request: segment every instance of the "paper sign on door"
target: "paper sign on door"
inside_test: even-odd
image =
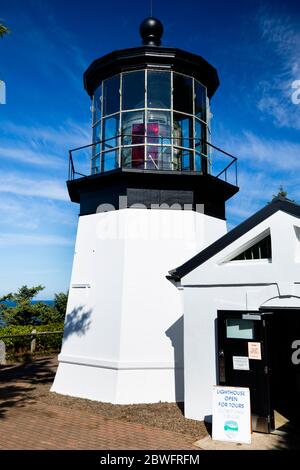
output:
[[[250,370],[249,367],[249,358],[246,356],[234,356],[232,357],[233,361],[233,369],[236,370]]]
[[[262,359],[261,354],[261,343],[259,342],[248,342],[248,353],[249,359],[260,360]]]

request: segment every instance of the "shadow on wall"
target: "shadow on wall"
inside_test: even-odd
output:
[[[83,336],[90,327],[91,323],[91,319],[90,318],[92,313],[92,309],[86,310],[84,306],[79,306],[75,308],[69,313],[68,313],[65,320],[63,342],[70,336],[74,334],[79,336]]]
[[[183,340],[183,316],[182,316],[165,332],[167,337],[171,340],[174,351],[175,377],[175,398],[176,402],[184,402],[184,363]]]

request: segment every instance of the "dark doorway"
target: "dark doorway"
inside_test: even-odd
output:
[[[297,355],[297,348],[293,348],[297,340],[300,340],[300,310],[292,309],[275,309],[272,314],[269,345],[270,363],[270,393],[272,408],[283,417],[289,421],[296,424],[300,418],[300,366],[295,359]],[[300,353],[298,357],[300,361]]]
[[[298,350],[300,347],[300,310],[292,309],[278,309],[266,310],[262,309],[256,312],[236,311],[218,311],[218,359],[219,385],[246,387],[250,389],[252,421],[253,430],[264,432],[270,432],[276,428],[276,422],[275,417],[280,417],[283,423],[288,421],[296,423],[300,417],[300,364],[297,364],[297,350],[295,350],[296,341],[299,340]],[[300,350],[298,356],[300,363]]]

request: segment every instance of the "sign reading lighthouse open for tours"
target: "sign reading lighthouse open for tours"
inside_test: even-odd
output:
[[[250,395],[249,388],[229,387],[215,386],[213,390],[213,411],[212,434],[213,440],[217,440],[244,443],[251,443],[251,423],[250,400]]]

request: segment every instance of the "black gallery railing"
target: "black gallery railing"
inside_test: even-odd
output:
[[[99,173],[104,173],[122,168],[145,171],[166,171],[206,173],[223,180],[236,186],[238,185],[237,164],[237,158],[229,153],[210,143],[199,139],[157,136],[133,135],[122,134],[111,138],[76,148],[69,151],[69,181]]]

